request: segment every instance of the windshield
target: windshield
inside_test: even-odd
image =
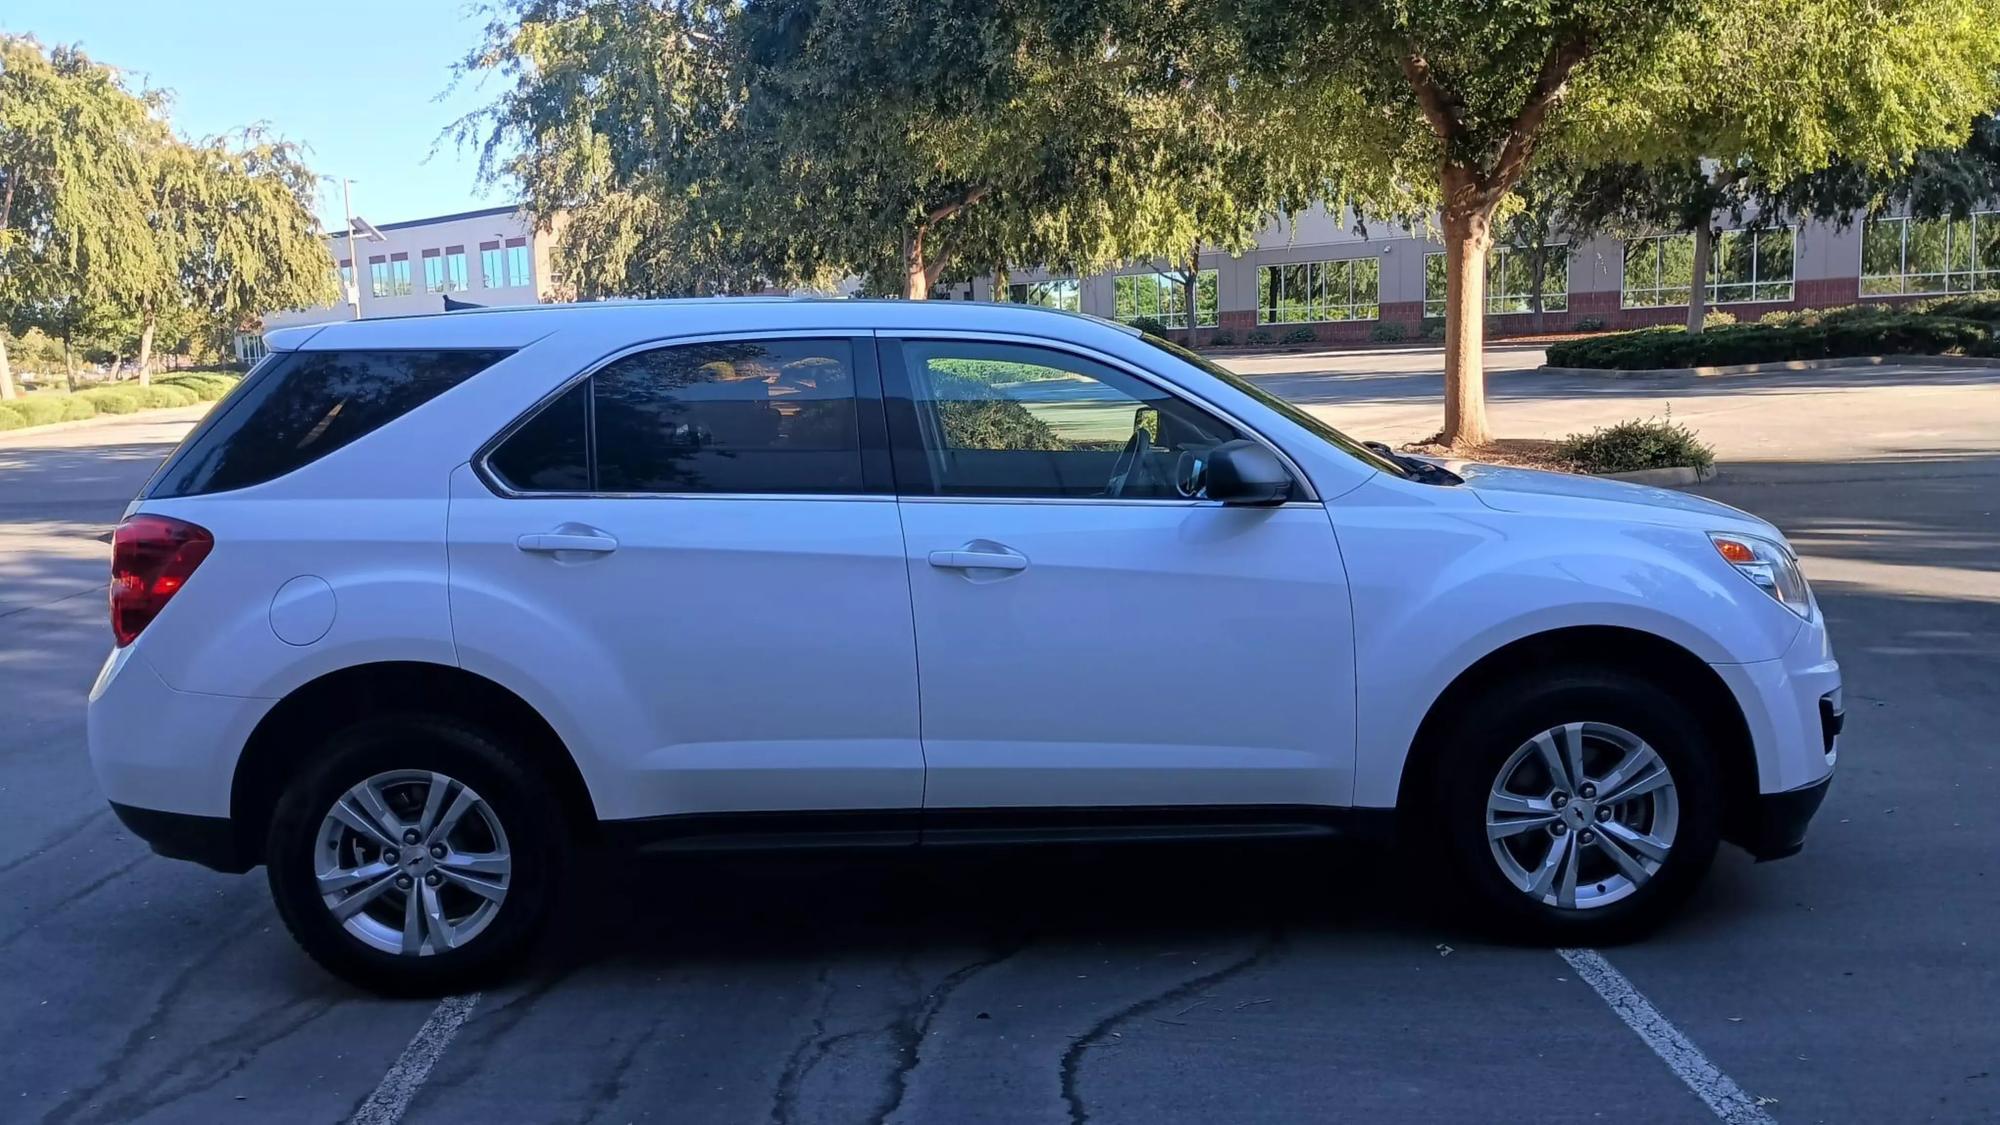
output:
[[[1207,373],[1256,400],[1321,439],[1369,465],[1384,472],[1407,478],[1413,475],[1406,467],[1354,440],[1322,420],[1206,358],[1182,346],[1152,335],[1143,335],[1146,342]]]

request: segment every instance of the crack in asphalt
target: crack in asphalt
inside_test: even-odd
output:
[[[1277,951],[1281,943],[1280,935],[1274,930],[1260,945],[1247,956],[1217,970],[1186,980],[1107,1015],[1082,1035],[1074,1038],[1062,1057],[1059,1071],[1062,1096],[1068,1108],[1071,1125],[1087,1125],[1089,1114],[1079,1091],[1080,1067],[1084,1052],[1096,1045],[1119,1025],[1152,1009],[1193,997],[1257,966]]]
[[[124,874],[128,873],[151,857],[152,853],[147,850],[109,872],[73,890],[67,894],[49,903],[28,922],[0,937],[0,949],[9,946],[39,926],[50,916],[82,900]]]
[[[490,993],[482,1007],[483,1015],[476,1014],[454,1040],[454,1050],[449,1054],[452,1064],[448,1073],[441,1067],[435,1069],[413,1096],[405,1111],[406,1116],[438,1091],[456,1089],[481,1072],[483,1062],[497,1041],[521,1023],[543,999],[578,971],[578,966],[571,965],[538,981],[502,1005],[493,1003]],[[357,1099],[343,1119],[352,1118],[367,1102],[373,1091],[366,1091]]]
[[[0,864],[0,877],[44,855],[87,831],[91,826],[112,814],[107,806],[70,822],[32,847],[24,854]]]
[[[894,1019],[884,1029],[898,1046],[898,1064],[884,1083],[885,1104],[869,1119],[872,1125],[884,1125],[901,1106],[908,1093],[910,1076],[921,1062],[923,1043],[938,1014],[954,992],[975,976],[1018,955],[1032,943],[1028,938],[987,958],[961,967],[949,974],[927,993],[901,1008]]]
[[[179,970],[155,999],[151,1011],[127,1036],[120,1048],[100,1068],[96,1077],[89,1086],[75,1092],[47,1114],[44,1120],[49,1125],[61,1125],[92,1106],[94,1100],[111,1087],[164,1026],[181,999],[194,984],[202,970],[210,967],[214,959],[224,948],[247,935],[262,922],[260,915],[247,912],[240,922]]]
[[[291,1000],[252,1017],[229,1034],[204,1044],[171,1063],[171,1068],[156,1078],[146,1091],[119,1097],[100,1107],[93,1119],[108,1122],[134,1121],[146,1114],[212,1088],[249,1066],[265,1048],[284,1040],[330,1013],[341,1001],[328,995],[314,1000]],[[229,1059],[227,1065],[205,1076],[194,1077],[190,1072]],[[178,1088],[170,1088],[167,1084],[181,1078],[190,1078]]]

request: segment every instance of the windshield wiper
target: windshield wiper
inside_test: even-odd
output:
[[[1463,484],[1463,478],[1437,465],[1425,460],[1396,452],[1384,443],[1365,440],[1364,445],[1372,451],[1402,468],[1414,479],[1426,484],[1451,485]]]

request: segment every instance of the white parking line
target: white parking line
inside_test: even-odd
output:
[[[1619,1016],[1722,1121],[1732,1125],[1776,1125],[1773,1118],[1654,1007],[1627,978],[1598,953],[1589,949],[1562,949],[1557,951]]]
[[[412,1038],[376,1088],[350,1119],[350,1125],[396,1125],[449,1043],[477,1005],[481,993],[449,997],[441,1001]]]

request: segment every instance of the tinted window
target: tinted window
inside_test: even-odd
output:
[[[587,491],[590,487],[587,453],[588,414],[590,386],[587,380],[577,385],[528,420],[491,454],[488,464],[515,491]]]
[[[193,432],[159,474],[149,495],[163,497],[204,494],[263,483],[293,471],[360,438],[439,395],[509,354],[499,350],[471,351],[307,351],[280,354],[259,367],[212,411],[208,421]]]
[[[706,344],[657,349],[620,359],[597,373],[592,380],[598,491],[608,492],[830,493],[863,491],[852,345],[846,340],[769,340]]]
[[[1085,358],[1033,347],[953,341],[908,341],[900,345],[913,393],[911,416],[897,442],[899,484],[907,490],[953,495],[1182,499],[1202,497],[1207,451],[1240,435],[1229,425],[1148,383]]]

